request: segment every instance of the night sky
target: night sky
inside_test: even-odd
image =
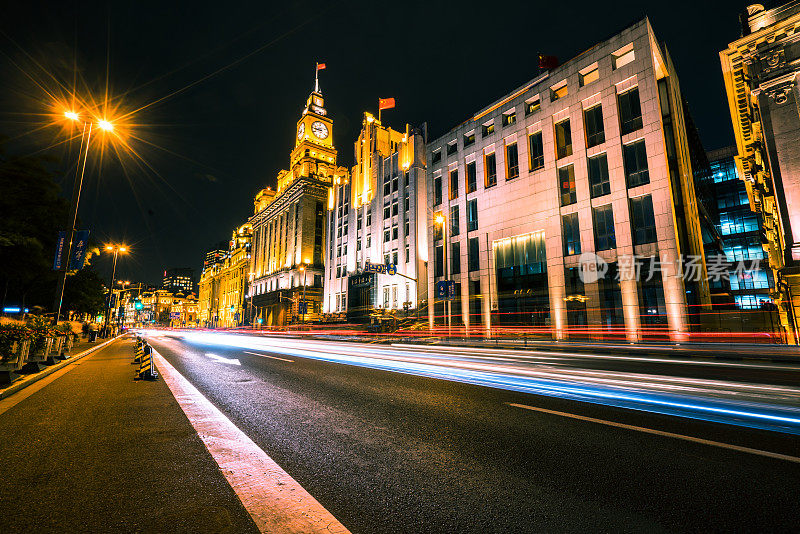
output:
[[[499,2],[434,1],[342,2],[47,2],[27,1],[5,5],[0,23],[0,135],[12,139],[9,149],[18,154],[47,153],[57,157],[66,195],[72,186],[77,146],[62,145],[47,149],[63,132],[48,123],[48,93],[71,86],[80,79],[81,93],[89,91],[102,101],[108,75],[109,96],[126,111],[147,106],[130,117],[131,145],[143,159],[105,155],[101,166],[91,154],[79,216],[98,242],[113,240],[130,244],[134,253],[119,261],[118,278],[157,283],[165,267],[192,266],[199,272],[203,252],[216,242],[229,239],[231,230],[251,216],[253,194],[274,182],[277,171],[287,167],[296,121],[312,87],[315,61],[327,63],[320,80],[342,166],[353,164],[353,147],[363,110],[376,111],[378,97],[396,97],[397,108],[384,113],[384,122],[397,129],[427,121],[430,135],[436,138],[478,110],[538,74],[536,54],[545,53],[565,61],[647,14],[659,39],[665,41],[674,60],[683,92],[708,150],[734,143],[717,52],[739,36],[738,13],[746,4],[733,1]],[[104,257],[94,263],[104,275],[110,262]]]

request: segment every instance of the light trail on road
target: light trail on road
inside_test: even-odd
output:
[[[245,350],[293,356],[464,383],[681,417],[800,435],[800,388],[796,387],[591,369],[564,368],[551,361],[531,361],[531,356],[525,351],[483,349],[453,350],[449,347],[419,348],[299,339],[293,339],[206,332],[177,331],[167,334],[190,343],[242,349],[244,353],[261,356]],[[165,335],[161,330],[145,333],[155,336]],[[545,358],[552,359],[552,353]]]

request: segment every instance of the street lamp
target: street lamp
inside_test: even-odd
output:
[[[54,320],[57,325],[60,316],[63,300],[64,288],[68,271],[68,264],[71,257],[78,210],[91,137],[93,122],[87,122],[82,120],[78,112],[74,110],[65,110],[64,118],[82,125],[81,142],[76,173],[76,184],[73,189],[72,198],[68,220],[69,227],[66,254],[61,256],[62,260],[66,257],[66,261],[62,261],[63,276],[58,279],[54,305],[56,312]],[[113,124],[105,118],[97,121],[97,126],[103,130],[109,132],[113,130]]]
[[[124,245],[114,244],[107,244],[105,247],[106,252],[113,253],[113,264],[111,280],[109,287],[109,293],[107,305],[107,310],[104,323],[104,328],[107,334],[111,309],[111,301],[115,279],[117,259],[119,252],[124,254],[128,252],[128,248]]]
[[[445,281],[449,282],[450,276],[448,258],[449,241],[447,231],[447,218],[440,212],[434,215],[434,221],[437,226],[441,226],[443,243],[443,258]],[[448,297],[445,303],[446,317],[446,321],[448,329],[448,336],[450,335],[451,325],[451,302],[448,294]]]

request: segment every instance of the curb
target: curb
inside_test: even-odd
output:
[[[127,335],[126,333],[117,336],[102,343],[70,357],[35,374],[17,381],[11,384],[6,388],[0,391],[0,400],[8,397],[12,395],[58,370],[63,368],[72,363],[98,350]]]

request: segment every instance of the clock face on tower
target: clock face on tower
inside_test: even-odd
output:
[[[324,139],[328,137],[329,133],[327,126],[323,123],[319,121],[314,121],[311,126],[312,131],[315,136],[320,139]]]
[[[297,134],[297,138],[300,139],[303,137],[305,130],[305,124],[303,123],[302,122],[299,126]]]

